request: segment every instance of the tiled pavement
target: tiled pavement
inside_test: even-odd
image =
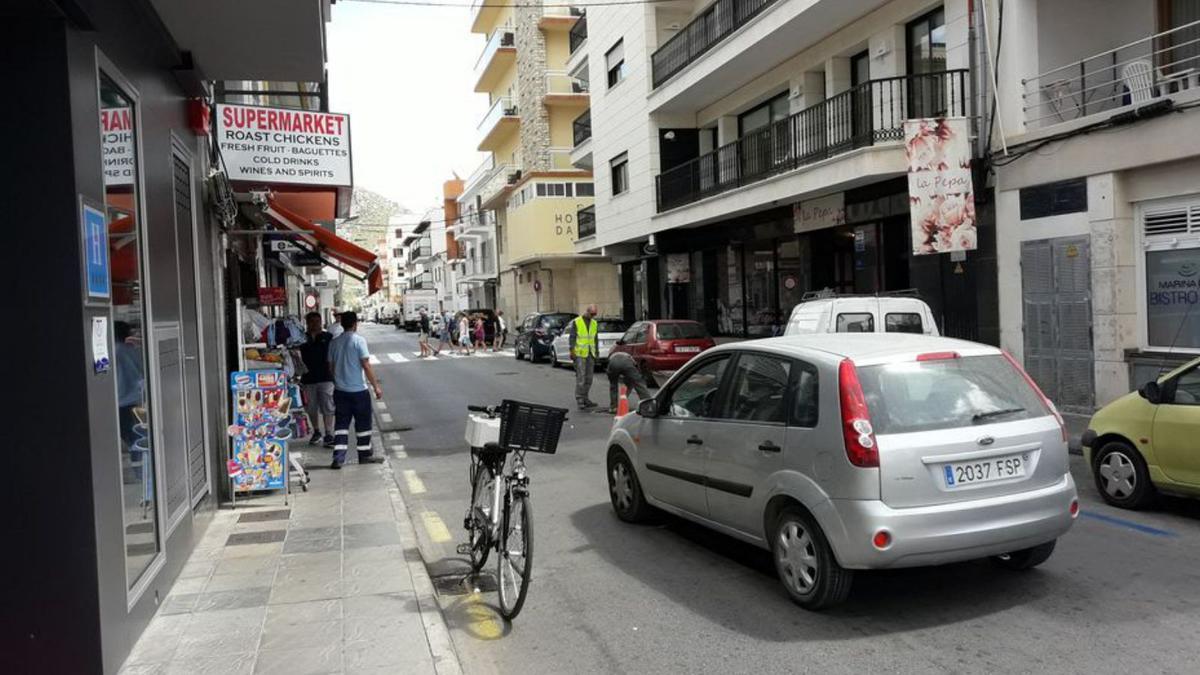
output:
[[[416,545],[415,535],[388,465],[346,465],[341,471],[315,470],[309,492],[292,494],[290,508],[273,498],[270,506],[243,506],[219,511],[171,591],[125,664],[122,673],[224,673],[285,673],[289,675],[324,673],[458,673],[459,667]]]

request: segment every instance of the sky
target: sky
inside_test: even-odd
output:
[[[486,95],[473,93],[475,63],[484,46],[484,36],[470,33],[468,8],[393,6],[341,0],[334,5],[328,31],[328,67],[331,111],[350,114],[354,185],[380,193],[417,213],[442,202],[441,184],[455,172],[465,180],[485,158],[476,149],[475,128],[487,111]]]

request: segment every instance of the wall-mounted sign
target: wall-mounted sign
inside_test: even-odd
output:
[[[907,119],[904,124],[913,248],[914,255],[977,249],[977,237],[968,124],[966,118]]]
[[[101,374],[109,371],[111,367],[108,345],[108,317],[104,316],[92,317],[92,351],[94,374]]]
[[[100,118],[102,137],[102,161],[105,186],[122,185],[133,185],[135,170],[135,152],[132,108],[127,107],[101,108]]]
[[[259,287],[257,290],[258,298],[261,305],[266,306],[281,306],[286,305],[286,289],[283,287]]]
[[[217,141],[231,180],[308,185],[352,186],[350,118],[346,114],[227,104],[217,104]]]
[[[85,288],[85,301],[104,302],[109,300],[111,296],[108,231],[107,220],[103,209],[80,199],[80,218]]]
[[[836,193],[828,196],[798,203],[793,207],[794,223],[794,231],[798,233],[838,226],[846,224],[846,212],[844,202],[844,193]]]
[[[667,275],[667,283],[690,283],[690,266],[689,255],[685,253],[675,253],[666,255]]]
[[[281,240],[273,240],[269,242],[271,251],[279,253],[291,253],[300,252],[301,248],[291,241]]]
[[[315,310],[318,304],[318,299],[316,295],[312,294],[306,294],[304,298],[304,304],[305,308],[309,310]]]

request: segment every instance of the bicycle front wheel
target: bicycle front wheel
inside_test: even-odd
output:
[[[472,572],[479,572],[487,561],[492,542],[491,531],[491,514],[493,502],[493,492],[496,488],[495,475],[490,465],[481,463],[475,468],[472,483],[472,497],[468,521],[468,543],[471,568]]]
[[[528,495],[510,496],[506,506],[498,557],[498,587],[501,615],[508,620],[514,619],[521,610],[526,598],[531,575],[533,548],[532,517]]]

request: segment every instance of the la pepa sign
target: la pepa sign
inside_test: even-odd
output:
[[[217,104],[217,140],[230,180],[303,185],[352,186],[350,127],[349,116],[344,114],[279,108],[226,104]]]

